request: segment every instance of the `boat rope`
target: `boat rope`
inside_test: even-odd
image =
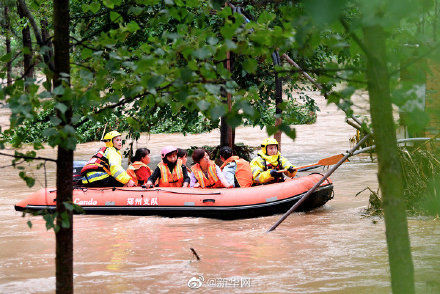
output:
[[[133,192],[153,192],[157,191],[170,193],[174,194],[195,195],[220,195],[223,193],[219,192],[209,192],[205,193],[191,192],[186,192],[172,191],[160,188],[156,188],[146,189],[147,188],[139,189],[131,189],[115,187],[99,187],[93,189],[102,191],[109,190],[115,191],[116,190],[120,191]],[[79,190],[85,192],[90,189],[87,187],[77,186],[73,188]],[[56,191],[57,190],[53,190],[52,192]]]

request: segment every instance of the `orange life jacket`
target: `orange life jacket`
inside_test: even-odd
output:
[[[142,167],[146,167],[149,171],[151,176],[151,170],[147,165],[140,161],[136,161],[130,165],[126,171],[128,174],[136,184],[137,186],[138,184],[138,180],[135,171]]]
[[[81,174],[83,176],[85,176],[88,172],[93,171],[103,171],[111,175],[110,171],[110,167],[108,158],[105,157],[105,154],[107,147],[103,147],[97,151],[83,168],[82,167]]]
[[[219,178],[216,172],[216,166],[214,162],[210,160],[207,175],[208,173],[208,179],[198,163],[194,165],[193,165],[191,169],[201,188],[217,188],[224,187]]]
[[[158,164],[159,170],[160,168],[161,176],[159,182],[159,187],[182,187],[183,185],[184,178],[182,166],[182,160],[178,159],[175,167],[172,173],[171,172],[166,164],[162,161]]]
[[[252,171],[249,162],[236,156],[231,156],[225,161],[221,167],[221,171],[228,164],[233,161],[236,163],[236,167],[235,178],[238,183],[240,187],[250,187],[252,186],[253,178]]]

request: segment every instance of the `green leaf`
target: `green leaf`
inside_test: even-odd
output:
[[[54,126],[58,126],[62,121],[59,117],[55,116],[50,116],[50,120],[51,122]]]
[[[103,4],[107,7],[111,9],[114,9],[115,5],[113,1],[111,0],[103,0]]]
[[[22,53],[25,55],[30,55],[31,53],[31,52],[30,48],[25,46],[25,47],[22,48]]]
[[[227,49],[232,50],[236,49],[237,47],[236,43],[229,39],[226,39],[225,42]]]
[[[305,10],[313,19],[316,23],[321,24],[331,23],[338,20],[338,19],[342,13],[343,9],[341,9],[345,6],[346,0],[310,0],[304,2]]]
[[[245,60],[243,64],[244,69],[249,73],[253,73],[257,70],[258,64],[256,60],[254,59],[249,58]]]
[[[133,33],[140,29],[140,28],[137,22],[133,21],[130,21],[126,26],[127,30],[132,33]]]
[[[89,10],[93,13],[97,13],[100,9],[101,7],[101,3],[100,5],[99,1],[93,1],[89,6]]]
[[[211,56],[211,54],[210,50],[206,47],[192,51],[192,55],[195,57],[199,59],[205,59]]]
[[[48,213],[43,215],[43,218],[46,222],[46,229],[48,230],[52,228],[54,228],[54,221],[56,217],[57,214],[55,213],[53,214],[49,213]]]
[[[67,107],[64,103],[57,103],[55,106],[55,108],[59,110],[60,112],[64,114],[68,109],[68,105]]]
[[[163,76],[154,76],[150,78],[147,83],[148,89],[153,89],[159,86],[165,79]]]
[[[73,211],[74,207],[73,204],[72,204],[68,202],[63,202],[63,204],[67,210],[72,211]]]
[[[63,86],[61,85],[53,89],[53,94],[57,96],[62,96],[65,92],[65,90]]]
[[[42,92],[38,95],[38,96],[43,99],[46,98],[52,98],[52,93],[51,93],[48,91],[44,91]]]
[[[261,24],[267,24],[273,20],[275,19],[275,15],[271,13],[266,10],[263,10],[263,11],[258,18],[257,22]]]
[[[121,15],[118,13],[114,11],[111,11],[110,14],[110,18],[112,22],[114,22],[120,18],[121,18]]]
[[[211,110],[211,118],[214,120],[216,120],[220,118],[225,115],[227,111],[226,109],[226,105],[221,104],[214,106]]]
[[[7,54],[6,54],[1,57],[0,60],[1,61],[6,63],[7,62],[11,61],[13,55],[12,52]]]
[[[29,187],[33,187],[35,183],[35,179],[27,176],[25,172],[23,171],[22,170],[19,174],[20,178],[21,178],[25,181],[27,186]]]
[[[64,228],[69,228],[70,226],[69,214],[65,211],[61,213],[61,226]]]
[[[221,87],[220,85],[210,84],[205,84],[204,86],[208,91],[209,92],[214,95],[216,96],[220,95],[220,91]]]
[[[211,105],[212,104],[204,100],[201,100],[196,103],[198,107],[201,111],[206,111]]]
[[[81,5],[82,11],[85,13],[89,11],[90,9],[90,5],[84,3],[84,4]]]
[[[32,222],[31,221],[27,221],[27,224],[30,229],[32,228]]]

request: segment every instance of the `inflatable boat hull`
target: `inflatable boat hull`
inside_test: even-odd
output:
[[[234,219],[258,217],[284,213],[302,197],[323,176],[318,174],[312,174],[307,176],[296,178],[280,183],[245,188],[219,189],[171,188],[156,188],[148,189],[139,187],[133,188],[91,188],[75,189],[73,195],[73,202],[82,207],[86,214],[101,214],[154,215],[170,217],[202,217],[224,219]],[[53,211],[56,207],[56,190],[50,189],[42,189],[33,194],[28,198],[16,204],[15,209],[19,211],[33,211],[46,210]],[[299,206],[298,211],[308,211],[322,206],[333,197],[333,186],[329,179],[321,185],[310,197]]]

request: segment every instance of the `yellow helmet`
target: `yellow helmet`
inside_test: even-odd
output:
[[[263,153],[267,155],[267,146],[270,145],[277,145],[277,149],[279,146],[279,144],[277,140],[273,138],[268,138],[264,140],[261,145],[261,149]]]
[[[103,141],[106,143],[106,147],[113,147],[113,141],[112,143],[113,138],[117,137],[118,136],[122,136],[120,135],[122,134],[117,131],[111,131],[106,134],[102,140]]]

